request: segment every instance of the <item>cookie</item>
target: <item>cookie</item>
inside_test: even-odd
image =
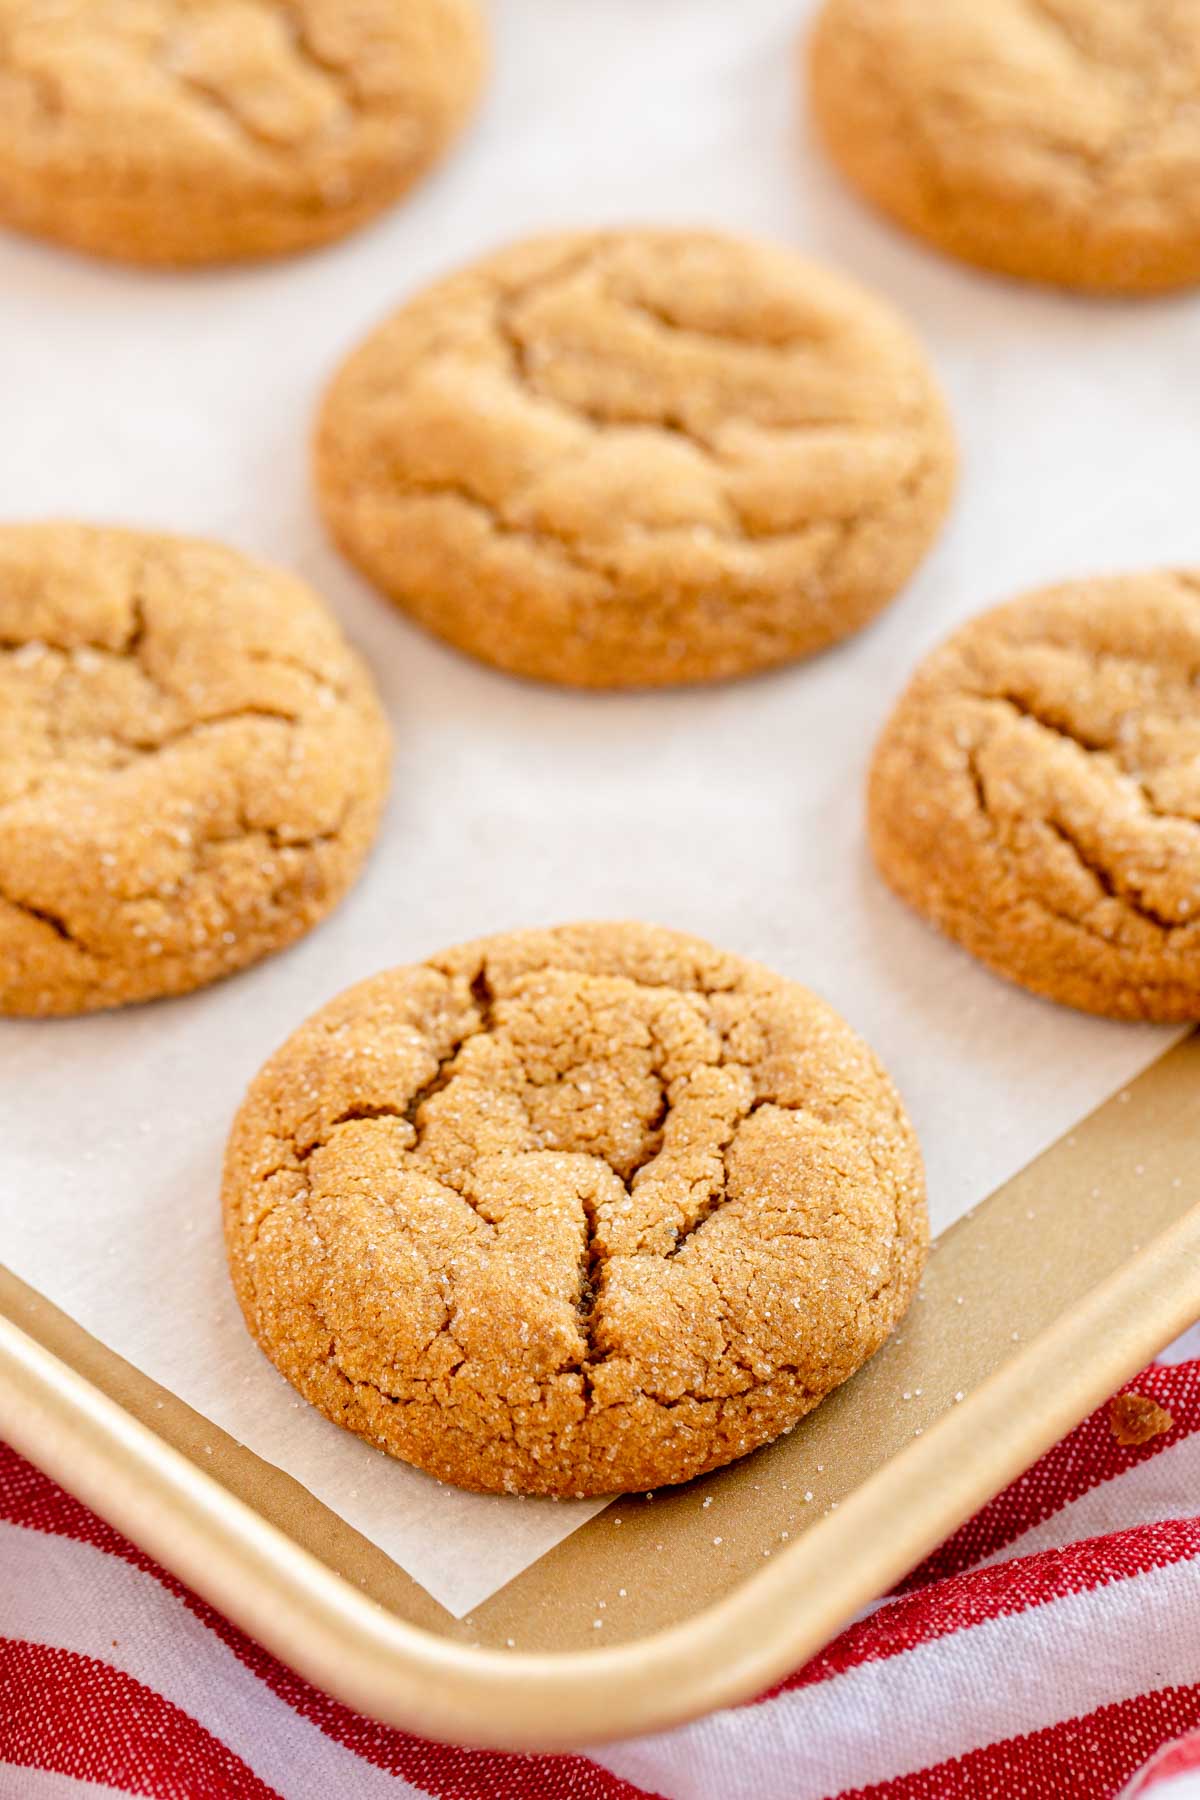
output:
[[[949,503],[955,456],[945,409],[919,345],[889,308],[849,282],[782,249],[703,232],[633,230],[555,235],[506,249],[431,288],[403,307],[350,356],[327,393],[317,432],[316,477],[325,517],[336,542],[367,577],[429,629],[463,650],[516,674],[587,687],[654,686],[735,676],[810,654],[863,626],[903,586],[930,545]]]
[[[145,264],[192,265],[296,252],[341,237],[392,203],[439,157],[465,120],[481,82],[484,57],[482,21],[472,0],[175,0],[0,0],[0,222],[97,255]]]
[[[1006,604],[971,621],[921,665],[876,745],[869,785],[869,836],[879,869],[898,895],[999,973],[1039,994],[1096,1014],[1167,1022],[1200,1019],[1200,573],[1163,571],[1065,584]]]
[[[363,982],[330,1003],[298,1030],[255,1079],[232,1130],[225,1167],[224,1214],[232,1277],[251,1333],[278,1368],[322,1413],[400,1458],[464,1488],[539,1494],[599,1494],[676,1483],[731,1461],[788,1429],[877,1350],[911,1301],[927,1247],[923,1176],[915,1138],[890,1081],[870,1052],[828,1006],[798,985],[678,932],[610,923],[493,936]]]
[[[356,876],[374,836],[388,780],[389,735],[369,678],[318,598],[298,580],[213,544],[151,533],[63,524],[0,526],[0,1014],[69,1014],[186,992],[257,960],[295,940],[332,909]]]
[[[826,0],[809,47],[809,98],[819,134],[843,175],[883,212],[955,258],[1014,276],[1099,293],[1150,293],[1200,282],[1200,14],[1192,0],[896,0]]]

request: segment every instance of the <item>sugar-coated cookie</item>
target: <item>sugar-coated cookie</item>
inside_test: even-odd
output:
[[[812,653],[863,626],[905,583],[933,540],[949,502],[956,456],[944,406],[919,344],[886,304],[789,250],[710,233],[643,229],[554,235],[506,249],[421,293],[374,332],[343,365],[326,397],[317,432],[316,471],[321,503],[334,538],[370,580],[429,629],[466,651],[517,674],[588,687],[668,685],[739,675]]]
[[[1006,274],[1091,291],[1136,294],[1200,283],[1200,10],[1193,0],[827,0],[813,34],[808,62],[810,101],[819,132],[840,171],[884,213],[956,257]]]
[[[397,199],[443,151],[471,109],[483,75],[483,31],[474,0],[141,0],[0,0],[0,222],[97,255],[148,264],[190,265],[294,252],[341,237]]]
[[[316,595],[298,580],[214,544],[150,533],[55,523],[0,527],[0,1014],[72,1014],[187,991],[257,960],[300,936],[337,903],[359,870],[375,832],[388,781],[389,733],[367,673]]]
[[[1000,973],[1053,1000],[1109,1016],[1165,1021],[1200,1020],[1200,572],[1162,571],[1064,584],[1003,605],[971,621],[922,663],[876,745],[869,787],[869,832],[877,864],[896,893]]]
[[[235,1287],[253,1337],[300,1392],[331,1419],[438,1477],[470,1489],[568,1495],[651,1488],[719,1467],[788,1429],[877,1349],[910,1303],[924,1260],[927,1233],[921,1156],[894,1088],[869,1050],[829,1007],[798,984],[676,932],[633,924],[577,925],[487,938],[364,981],[327,1005],[296,1032],[254,1080],[230,1137],[223,1188],[227,1244]]]

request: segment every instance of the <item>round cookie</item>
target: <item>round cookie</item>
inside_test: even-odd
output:
[[[873,203],[910,230],[960,259],[1014,276],[1091,291],[1138,294],[1200,282],[1200,13],[1192,0],[909,0],[826,0],[809,47],[809,95],[819,134],[842,173]]]
[[[920,347],[892,310],[848,281],[779,248],[708,233],[648,229],[555,235],[508,248],[437,284],[398,311],[347,359],[325,398],[316,440],[316,477],[326,520],[337,543],[366,576],[429,629],[460,648],[516,674],[587,687],[653,686],[737,676],[814,652],[861,627],[902,587],[930,545],[949,503],[956,457],[945,409]]]
[[[366,671],[315,594],[296,579],[216,545],[158,534],[54,523],[0,527],[0,1013],[34,1015],[77,1013],[194,989],[285,946],[330,912],[356,876],[373,839],[388,781],[389,733]]]
[[[894,1088],[871,1053],[830,1008],[802,987],[690,937],[638,924],[596,924],[494,936],[373,978],[342,994],[302,1026],[255,1078],[232,1131],[223,1180],[226,1239],[235,1287],[252,1336],[300,1392],[331,1419],[439,1478],[472,1490],[596,1495],[682,1481],[742,1455],[788,1429],[877,1350],[911,1301],[924,1260],[927,1235],[921,1156]]]
[[[1041,995],[1097,1014],[1166,1022],[1200,1019],[1200,573],[1159,572],[1065,584],[1003,605],[971,621],[921,665],[877,743],[869,783],[869,835],[878,867],[898,895],[998,972]]]
[[[146,264],[189,265],[291,253],[341,237],[393,202],[441,155],[476,100],[484,63],[483,29],[475,0],[196,0],[0,0],[0,222],[102,256]]]

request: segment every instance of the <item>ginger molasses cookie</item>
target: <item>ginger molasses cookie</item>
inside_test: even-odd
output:
[[[880,209],[954,257],[1011,275],[1085,290],[1134,294],[1200,282],[1200,11],[1192,0],[868,0],[826,0],[812,39],[809,63],[811,102],[820,135],[841,172]]]
[[[53,523],[0,527],[0,1013],[38,1015],[75,1013],[191,990],[263,957],[296,939],[333,908],[356,876],[374,835],[387,785],[390,738],[370,680],[317,596],[298,580],[213,544],[152,533]]]
[[[317,434],[316,471],[322,506],[334,538],[369,579],[428,628],[462,649],[517,674],[588,687],[665,685],[738,675],[814,652],[864,625],[905,583],[933,540],[949,502],[956,456],[945,409],[920,347],[891,309],[846,280],[781,248],[696,231],[632,230],[555,235],[506,249],[422,293],[383,324],[345,363],[326,396]]]
[[[1065,584],[1003,605],[971,621],[921,665],[877,744],[869,784],[869,834],[878,866],[896,893],[1001,974],[1053,1000],[1109,1016],[1176,1022],[1200,1018],[1200,573],[1163,571]]]
[[[300,1392],[331,1419],[437,1477],[474,1490],[598,1495],[681,1481],[728,1462],[788,1429],[877,1350],[910,1302],[924,1261],[927,1231],[920,1152],[893,1086],[869,1050],[826,1004],[798,985],[691,937],[642,925],[609,923],[492,936],[360,983],[315,1014],[259,1072],[234,1124],[225,1165],[224,1214],[233,1281],[253,1337]]]
[[[0,0],[0,222],[100,255],[146,264],[189,265],[298,251],[346,234],[396,199],[439,157],[470,111],[483,75],[483,31],[474,0],[119,0]]]

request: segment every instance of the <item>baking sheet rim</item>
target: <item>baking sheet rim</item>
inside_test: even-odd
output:
[[[813,1654],[862,1605],[884,1592],[951,1531],[1127,1379],[1200,1314],[1200,1207],[1196,1205],[985,1380],[976,1391],[890,1460],[795,1543],[721,1599],[692,1617],[621,1646],[587,1651],[508,1653],[449,1642],[388,1612],[319,1561],[7,1319],[0,1317],[0,1431],[12,1445],[296,1671],[349,1706],[386,1723],[443,1741],[506,1750],[563,1750],[670,1727],[756,1694]]]

